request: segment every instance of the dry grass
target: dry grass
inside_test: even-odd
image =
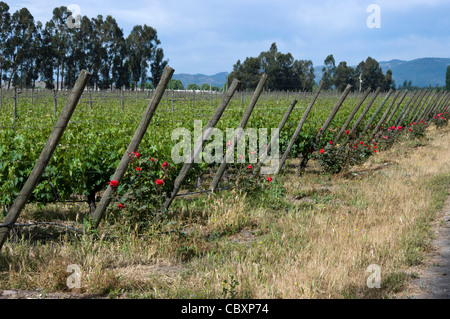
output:
[[[52,241],[36,242],[26,238],[5,244],[0,259],[0,289],[43,289],[47,291],[69,291],[66,285],[68,264],[78,264],[82,270],[80,293],[106,295],[110,297],[187,298],[230,298],[234,292],[239,298],[381,298],[390,297],[403,290],[407,281],[421,264],[432,237],[430,227],[448,194],[450,183],[450,129],[437,130],[429,128],[429,140],[411,141],[407,140],[373,157],[363,165],[334,176],[320,173],[320,168],[312,161],[301,179],[291,172],[278,177],[255,193],[247,195],[232,191],[213,196],[200,196],[187,203],[174,203],[180,213],[170,226],[154,227],[143,234],[135,234],[131,228],[114,228],[106,221],[99,230],[117,236],[115,240],[92,240],[88,234],[74,240],[66,236]],[[366,284],[367,277],[366,268],[372,264],[380,265],[382,272],[382,289],[369,289]],[[233,279],[240,283],[232,287]]]

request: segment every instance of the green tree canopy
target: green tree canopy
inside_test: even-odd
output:
[[[355,86],[356,82],[355,75],[355,71],[352,67],[348,66],[346,62],[344,61],[339,63],[338,67],[335,69],[331,83],[333,83],[337,91],[344,91],[347,85],[349,84],[353,86],[351,91],[354,91],[356,87]]]
[[[181,81],[176,79],[171,79],[168,84],[167,89],[172,90],[184,90],[184,87]]]
[[[275,43],[273,43],[268,51],[261,52],[258,57],[247,57],[242,63],[240,59],[233,67],[233,70],[228,77],[228,86],[234,79],[238,79],[241,83],[240,90],[251,90],[255,89],[263,73],[268,74],[268,80],[265,88],[272,90],[290,90],[297,91],[304,90],[311,91],[314,84],[314,71],[312,61],[308,60],[295,60],[291,53],[285,53],[279,52]]]
[[[372,90],[376,90],[377,87],[381,87],[384,91],[388,91],[391,87],[394,88],[394,83],[392,77],[392,71],[388,70],[387,75],[384,75],[381,68],[376,60],[370,57],[365,60],[367,61],[363,61],[356,67],[356,74],[361,75],[362,81],[362,90],[365,90],[370,87]]]
[[[188,85],[186,89],[189,90],[200,90],[200,88],[197,84],[193,83],[192,83]]]
[[[211,85],[206,83],[203,83],[200,88],[201,90],[208,91],[211,89]]]
[[[335,64],[335,60],[332,54],[327,56],[327,57],[324,61],[325,66],[322,69],[323,74],[322,79],[323,83],[324,81],[323,88],[324,90],[328,90],[332,89],[333,85],[333,78],[336,68]]]

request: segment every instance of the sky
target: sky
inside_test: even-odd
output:
[[[46,22],[51,18],[53,9],[60,6],[78,5],[83,16],[91,17],[112,15],[127,36],[135,25],[147,25],[156,29],[166,58],[177,73],[203,74],[212,75],[221,72],[231,72],[235,63],[239,60],[244,61],[246,57],[256,57],[263,51],[267,51],[274,42],[281,53],[291,53],[296,60],[312,60],[314,67],[321,66],[328,55],[333,54],[337,64],[342,61],[354,66],[370,56],[378,61],[388,61],[393,59],[410,60],[425,57],[450,58],[450,0],[329,0],[315,1],[293,0],[230,0],[224,1],[208,0],[128,0],[77,0],[61,1],[1,0],[9,4],[11,13],[23,7],[27,8],[37,21]]]

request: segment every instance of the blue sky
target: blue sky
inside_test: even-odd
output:
[[[242,61],[248,56],[257,56],[262,51],[268,50],[272,42],[276,42],[279,51],[285,53],[289,52],[297,59],[307,59],[313,61],[314,66],[322,65],[328,54],[333,54],[337,64],[341,61],[346,61],[350,65],[355,65],[370,56],[379,61],[387,61],[393,59],[411,60],[423,57],[450,57],[450,1],[446,0],[338,0],[307,1],[301,0],[230,0],[226,1],[204,0],[181,1],[177,0],[134,0],[130,1],[104,0],[34,1],[22,0],[16,1],[4,0],[10,7],[11,12],[26,6],[36,19],[44,23],[50,19],[54,8],[63,5],[77,4],[81,10],[81,14],[91,18],[100,14],[104,16],[112,15],[127,36],[135,24],[148,24],[156,29],[166,56],[176,73],[200,73],[211,75],[220,72],[230,72],[238,59]],[[371,14],[366,8],[371,4],[376,4],[380,7],[381,21],[381,28],[368,28],[367,20]]]

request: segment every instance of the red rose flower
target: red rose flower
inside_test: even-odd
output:
[[[272,182],[272,178],[270,177],[268,177],[267,180],[268,182]]]
[[[120,184],[118,183],[120,182],[114,180],[110,181],[109,185],[112,187],[116,187]]]
[[[169,163],[168,162],[164,162],[162,165],[163,168],[169,166]]]
[[[164,180],[158,179],[155,181],[156,185],[163,185],[164,182],[162,181]]]
[[[321,149],[320,152],[322,154],[325,152],[324,149]]]

